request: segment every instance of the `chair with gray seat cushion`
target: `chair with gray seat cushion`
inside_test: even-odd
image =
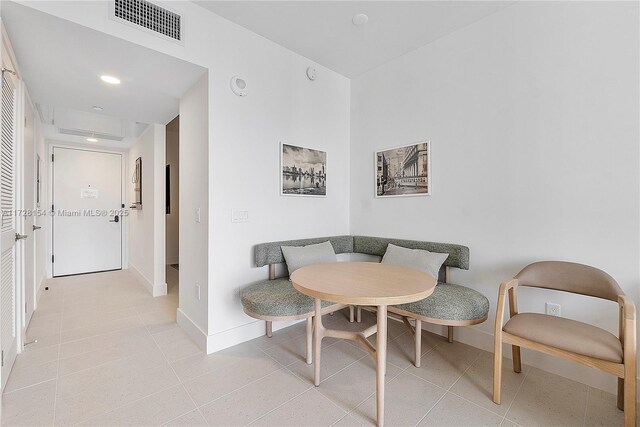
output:
[[[469,249],[463,245],[363,236],[335,236],[328,237],[263,243],[255,246],[255,262],[257,267],[269,266],[269,279],[250,285],[241,291],[241,300],[245,313],[252,317],[266,321],[267,336],[272,336],[272,321],[307,319],[307,362],[311,363],[309,346],[311,342],[313,309],[312,299],[296,291],[287,278],[276,279],[276,265],[285,262],[282,250],[282,246],[305,246],[329,241],[336,254],[355,253],[373,256],[378,262],[385,253],[389,244],[411,249],[420,249],[448,255],[438,274],[439,284],[431,297],[416,303],[389,307],[389,312],[401,317],[411,328],[416,344],[416,367],[420,364],[420,339],[415,332],[421,330],[421,321],[449,326],[448,334],[451,342],[453,338],[453,326],[469,325],[483,322],[487,318],[488,301],[483,295],[467,287],[446,283],[448,268],[469,269]],[[346,306],[323,301],[323,313],[331,313]],[[351,307],[350,320],[354,319],[353,307]],[[414,319],[414,327],[408,319]]]
[[[636,331],[636,316],[634,301],[625,295],[615,280],[605,272],[590,266],[575,263],[555,261],[544,261],[528,265],[513,278],[501,284],[498,297],[494,338],[494,370],[493,401],[499,405],[501,401],[502,349],[503,343],[512,345],[513,365],[514,372],[521,372],[521,361],[520,346],[595,368],[618,377],[618,408],[624,410],[624,422],[627,427],[636,426],[636,372],[637,368]],[[616,308],[619,313],[619,337],[601,328],[574,320],[537,313],[518,313],[516,289],[523,286],[550,289],[589,296],[617,302]],[[510,318],[503,326],[503,320],[507,297],[509,301]]]
[[[251,317],[266,321],[266,336],[272,337],[272,321],[288,321],[306,319],[307,335],[306,362],[310,364],[312,355],[311,347],[314,306],[313,299],[297,291],[290,282],[288,278],[276,278],[276,265],[285,262],[282,247],[300,247],[330,242],[335,253],[349,253],[353,251],[353,238],[349,236],[334,236],[332,237],[293,240],[264,243],[255,246],[255,262],[257,267],[269,266],[269,280],[261,281],[248,286],[241,291],[240,296],[244,312]],[[332,313],[345,307],[345,305],[326,301],[322,301],[323,313]]]
[[[414,365],[419,368],[421,364],[421,338],[415,331],[421,331],[423,322],[448,326],[448,336],[450,343],[453,339],[453,327],[471,325],[481,323],[487,319],[489,307],[489,301],[485,296],[469,287],[446,283],[446,267],[444,273],[444,280],[439,281],[432,295],[419,301],[389,307],[390,312],[401,316],[414,335],[415,343]],[[432,276],[438,276],[443,264],[451,255],[444,245],[438,246],[431,244],[429,250],[422,247],[421,242],[411,241],[404,243],[407,247],[389,242],[382,263],[401,265],[423,271]],[[466,258],[458,256],[453,265],[465,267],[459,260]],[[415,327],[408,322],[409,317],[414,320]]]

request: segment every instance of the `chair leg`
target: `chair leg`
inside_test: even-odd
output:
[[[312,364],[313,360],[312,352],[313,350],[313,316],[306,319],[306,364]]]
[[[632,360],[634,367],[628,367],[629,361],[625,363],[624,395],[624,423],[625,427],[636,427],[636,397],[637,391],[636,389],[637,385],[635,360]]]
[[[267,337],[271,338],[272,336],[272,321],[266,321],[266,333]]]
[[[513,345],[512,347],[513,367],[514,372],[519,373],[523,372],[522,371],[521,362],[521,354],[520,347],[518,346]]]
[[[501,403],[501,390],[502,368],[502,348],[501,337],[494,337],[494,357],[493,380],[493,399],[494,403],[499,404]]]
[[[353,323],[354,321],[355,313],[354,306],[349,306],[349,319],[350,323]]]
[[[448,326],[448,342],[451,343],[453,342],[453,338],[454,328],[453,326]]]
[[[416,318],[415,323],[415,332],[414,336],[415,344],[415,354],[414,363],[415,367],[421,367],[421,341],[422,327],[421,325],[422,321]]]
[[[356,309],[356,321],[359,323],[361,323],[362,319],[362,307],[360,306],[359,305]]]
[[[622,378],[618,378],[617,399],[617,405],[618,409],[623,410],[624,410],[624,379]]]

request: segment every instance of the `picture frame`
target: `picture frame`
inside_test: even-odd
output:
[[[317,149],[299,146],[283,142],[280,142],[280,196],[287,196],[310,197],[326,197],[327,191],[327,152]]]
[[[431,161],[430,140],[426,140],[418,142],[381,150],[374,152],[374,194],[376,198],[403,197],[428,196],[432,195]]]

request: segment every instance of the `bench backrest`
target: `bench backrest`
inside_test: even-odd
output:
[[[262,267],[266,265],[284,263],[285,260],[281,250],[281,246],[304,246],[314,244],[322,243],[326,241],[330,241],[336,254],[347,253],[354,253],[354,240],[352,236],[333,236],[331,237],[313,238],[263,243],[255,246],[255,262],[257,267]]]
[[[263,243],[255,246],[255,262],[257,267],[284,263],[285,260],[281,250],[281,246],[303,246],[330,241],[336,254],[347,253],[359,253],[382,257],[385,253],[389,243],[399,246],[412,249],[421,249],[439,253],[448,253],[449,256],[440,270],[438,280],[442,282],[446,281],[446,267],[450,267],[469,270],[469,248],[465,246],[454,244],[387,238],[363,236],[333,236],[327,237],[293,240]]]

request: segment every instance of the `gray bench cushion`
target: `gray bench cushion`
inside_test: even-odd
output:
[[[479,321],[486,318],[489,308],[489,301],[484,295],[470,288],[464,286],[442,283],[438,283],[432,295],[422,300],[412,303],[397,305],[390,308],[391,312],[395,308],[423,317],[448,321]]]
[[[273,280],[266,280],[249,286],[243,289],[241,293],[241,301],[245,311],[261,316],[270,317],[290,317],[295,316],[302,318],[314,311],[314,300],[296,290],[287,278]],[[322,307],[327,307],[335,304],[334,302],[322,301]]]

